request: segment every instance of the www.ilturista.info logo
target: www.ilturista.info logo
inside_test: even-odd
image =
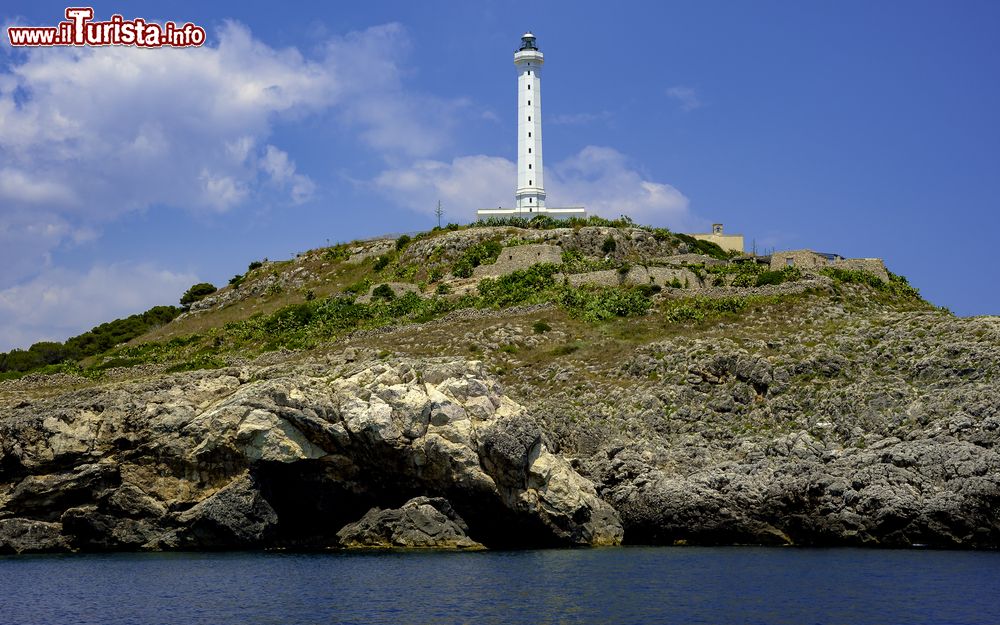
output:
[[[113,15],[109,21],[93,22],[94,10],[89,7],[72,7],[65,10],[66,21],[60,22],[57,26],[43,27],[12,26],[7,29],[11,45],[23,47],[50,46],[103,46],[114,45],[135,46],[151,48],[168,46],[173,47],[201,46],[206,40],[205,29],[190,22],[180,26],[171,21],[160,24],[139,18],[128,20],[117,14]]]

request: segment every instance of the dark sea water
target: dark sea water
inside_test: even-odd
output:
[[[615,549],[466,553],[266,554],[145,554],[19,557],[0,557],[0,624],[201,624],[372,623],[403,624],[487,623],[538,624],[570,623],[787,624],[1000,624],[1000,554],[968,552],[768,549],[746,548],[625,548]]]

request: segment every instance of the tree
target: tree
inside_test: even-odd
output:
[[[189,288],[182,296],[180,300],[181,307],[189,308],[191,304],[205,298],[217,290],[215,286],[210,283],[198,283]]]

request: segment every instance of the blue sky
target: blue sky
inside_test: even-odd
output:
[[[208,45],[194,50],[84,49],[0,50],[0,350],[70,336],[106,320],[176,301],[187,285],[204,280],[220,285],[258,258],[280,259],[328,242],[430,228],[437,199],[443,200],[447,221],[468,222],[478,207],[513,203],[516,80],[511,57],[523,30],[533,29],[547,61],[542,83],[546,178],[550,204],[585,204],[594,212],[699,232],[718,220],[762,249],[810,248],[853,256],[881,256],[892,271],[906,275],[930,301],[964,315],[1000,313],[995,240],[1000,227],[996,186],[1000,176],[1000,4],[993,2],[536,2],[526,18],[516,3],[434,1],[349,3],[94,3],[96,16],[197,22],[208,30]],[[54,25],[67,5],[48,2],[13,2],[2,6],[4,25]]]

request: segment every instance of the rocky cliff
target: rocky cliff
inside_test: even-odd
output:
[[[693,255],[669,233],[631,228],[584,228],[541,231],[501,228],[445,232],[410,242],[378,241],[308,253],[299,259],[258,268],[245,283],[133,345],[116,348],[88,367],[0,382],[0,552],[99,550],[410,548],[465,549],[632,544],[742,544],[912,546],[995,549],[1000,545],[1000,317],[959,319],[920,300],[904,280],[824,271],[779,271]],[[526,270],[478,289],[475,277],[447,276],[479,244],[556,244],[567,252],[558,274]],[[373,285],[406,280],[421,296],[374,299]],[[684,280],[628,280],[640,265],[686,272]],[[574,274],[608,272],[614,284],[575,285]],[[650,260],[674,254],[662,268]]]
[[[96,386],[6,405],[0,423],[0,551],[30,551],[156,549],[317,548],[341,546],[492,547],[619,544],[623,533],[618,515],[565,460],[549,451],[544,434],[477,362],[449,361],[343,362],[333,362],[218,370]]]

